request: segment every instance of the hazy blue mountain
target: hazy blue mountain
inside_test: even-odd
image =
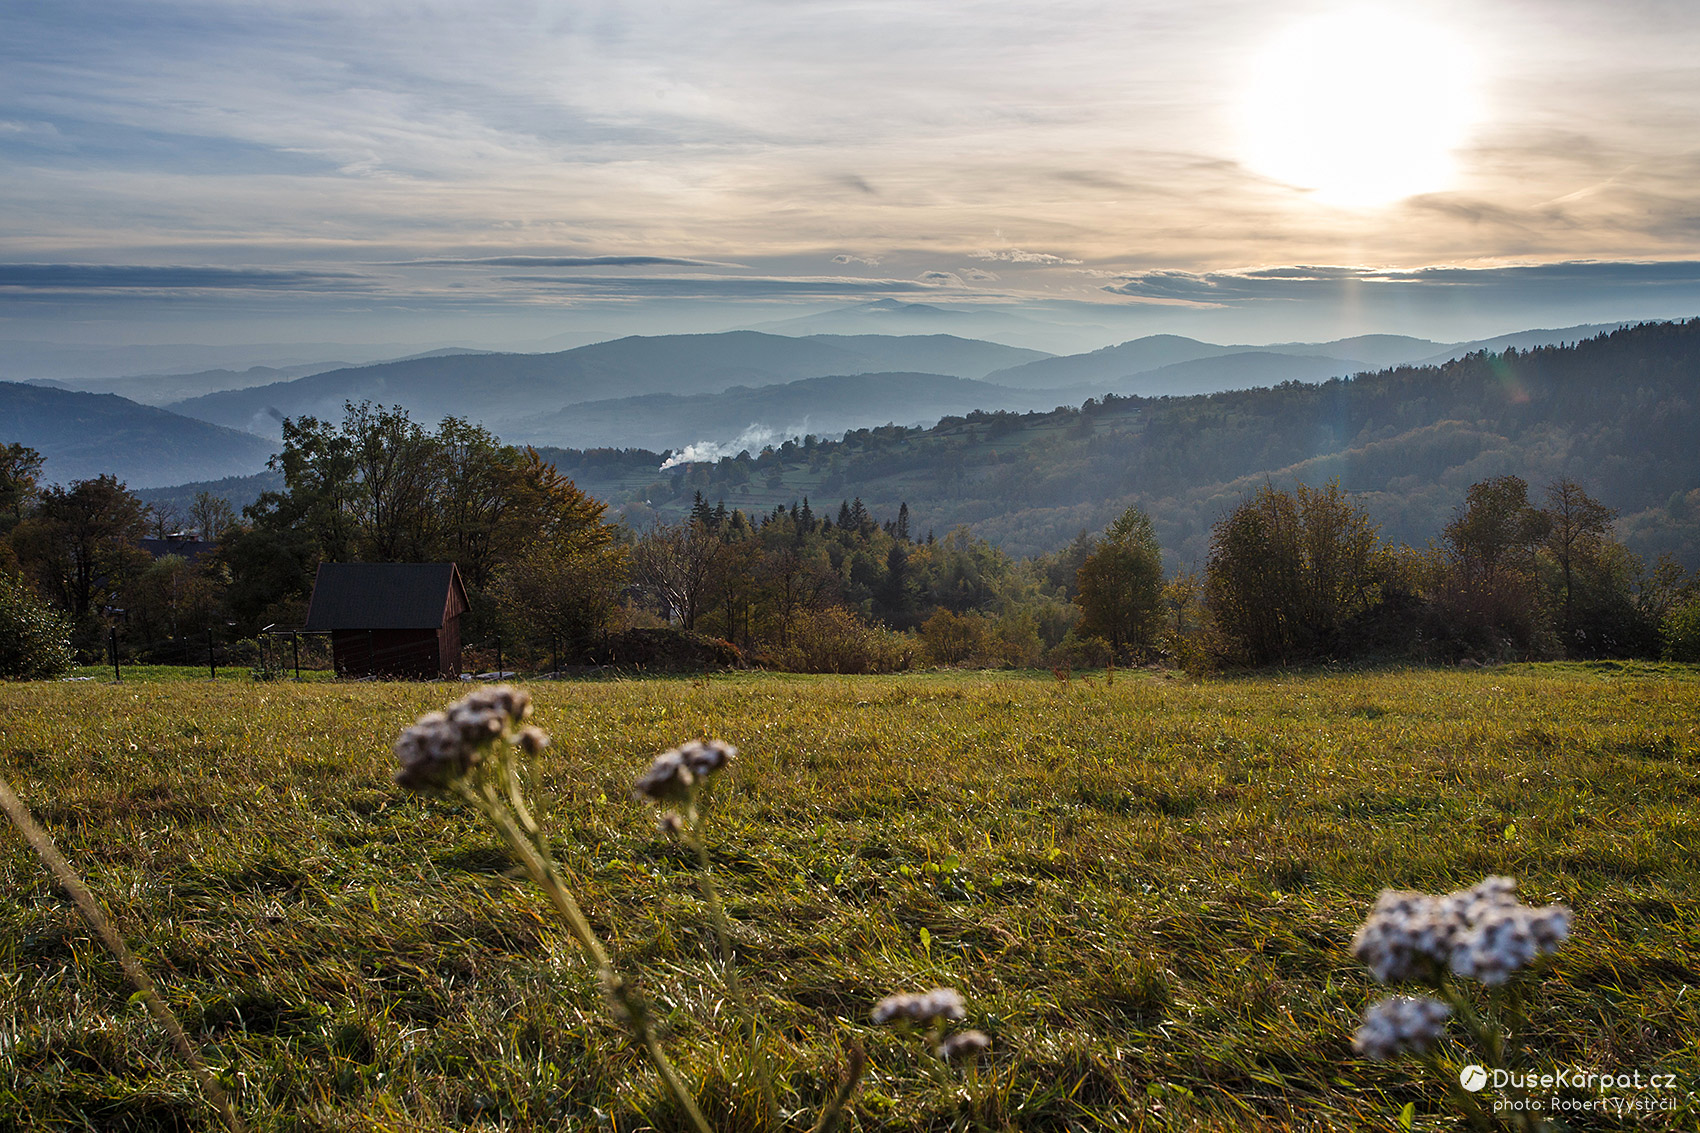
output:
[[[1316,382],[1348,375],[1369,368],[1359,363],[1335,358],[1250,350],[1180,362],[1129,376],[1107,385],[1103,391],[1147,397],[1190,395],[1230,390],[1273,386],[1286,381]]]
[[[0,382],[0,443],[20,442],[43,453],[45,480],[64,483],[111,472],[133,487],[146,487],[254,473],[263,467],[276,446],[271,441],[109,394],[68,391],[27,384]]]
[[[1364,335],[1320,343],[1283,343],[1264,346],[1213,344],[1181,336],[1164,334],[1144,337],[1088,353],[1039,360],[988,375],[988,380],[1024,388],[1064,388],[1084,385],[1109,390],[1147,394],[1195,393],[1273,385],[1286,380],[1317,380],[1392,365],[1418,362],[1450,347],[1428,340],[1398,335]],[[1149,383],[1129,379],[1177,366],[1191,368],[1172,371]],[[1204,360],[1231,357],[1240,359],[1217,367],[1202,365]],[[1301,364],[1282,361],[1283,357],[1307,359]]]
[[[1045,352],[952,335],[821,335],[808,336],[809,340],[837,346],[850,350],[882,369],[908,369],[931,374],[942,374],[971,379],[983,379],[987,374],[1012,366],[1053,356]]]
[[[1087,353],[1038,360],[995,372],[986,376],[997,383],[1024,388],[1054,388],[1081,385],[1097,386],[1168,365],[1232,353],[1241,348],[1220,346],[1177,335],[1161,334],[1144,337]]]
[[[112,393],[146,405],[164,406],[213,393],[279,383],[326,371],[349,368],[350,364],[342,360],[285,367],[255,366],[244,370],[216,369],[183,374],[142,374],[113,378],[30,379],[29,384],[97,393]],[[399,361],[489,353],[466,348],[446,348],[389,360]]]
[[[282,472],[267,470],[248,475],[182,483],[161,487],[138,489],[135,494],[146,503],[160,503],[168,505],[179,514],[188,515],[199,493],[204,491],[227,500],[239,515],[244,508],[254,503],[262,492],[281,491],[286,487]]]
[[[111,393],[146,405],[163,406],[187,399],[225,390],[241,389],[286,381],[331,369],[344,368],[347,363],[334,362],[293,367],[254,367],[241,371],[217,369],[185,374],[155,375],[137,375],[115,378],[67,379],[32,379],[28,384],[95,393]]]
[[[830,334],[851,336],[871,334],[907,336],[913,335],[948,334],[965,336],[1053,353],[1071,353],[1090,342],[1101,342],[1114,336],[1103,326],[1042,320],[989,304],[950,308],[930,304],[884,299],[823,312],[759,324],[747,329],[791,336]]]
[[[345,369],[249,389],[221,392],[172,404],[172,410],[223,425],[275,437],[280,419],[308,414],[340,420],[344,400],[400,404],[425,423],[450,415],[468,417],[511,439],[552,439],[539,434],[537,419],[572,404],[618,395],[715,393],[735,385],[768,385],[812,377],[898,369],[943,371],[977,377],[990,368],[1033,357],[1032,351],[946,336],[887,338],[790,337],[741,331],[717,334],[622,338],[552,354],[480,354],[416,359]]]
[[[533,437],[568,447],[638,447],[661,450],[708,442],[732,456],[745,447],[756,453],[766,444],[805,434],[833,437],[851,429],[888,424],[931,424],[943,416],[979,410],[1053,408],[1056,399],[1051,393],[1012,389],[948,375],[904,372],[822,377],[754,388],[741,386],[706,395],[653,394],[575,404],[535,422]]]
[[[1545,485],[1568,476],[1618,514],[1617,536],[1646,558],[1669,551],[1690,569],[1700,569],[1700,447],[1694,443],[1694,406],[1700,402],[1700,324],[1700,320],[1621,330],[1571,346],[1457,360],[1436,367],[1392,367],[1343,379],[1161,399],[1101,398],[1088,408],[1022,414],[986,412],[947,416],[929,430],[874,429],[748,462],[724,460],[655,472],[654,454],[576,453],[556,457],[583,488],[643,519],[684,515],[697,492],[758,515],[807,495],[818,512],[858,496],[876,515],[890,516],[906,501],[914,529],[944,532],[961,523],[1017,555],[1063,547],[1082,530],[1099,531],[1133,503],[1148,511],[1173,565],[1202,565],[1209,556],[1211,525],[1263,483],[1321,485],[1335,479],[1367,508],[1386,538],[1421,546],[1439,535],[1473,482],[1504,473],[1522,476],[1538,501]]]
[[[1360,368],[1377,368],[1411,362],[1431,357],[1436,353],[1457,348],[1439,342],[1402,335],[1368,334],[1319,343],[1282,343],[1256,347],[1235,347],[1236,350],[1256,349],[1272,353],[1308,355],[1348,360],[1358,363]]]
[[[287,369],[298,367],[326,368],[394,359],[418,352],[418,344],[293,343],[215,345],[187,344],[96,346],[0,339],[0,380],[20,381],[39,378],[85,380],[99,378],[119,378],[131,375],[185,374],[218,369],[242,370],[257,366]]]

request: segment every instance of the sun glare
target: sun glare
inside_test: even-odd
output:
[[[1477,116],[1476,71],[1463,36],[1397,13],[1371,7],[1343,9],[1293,26],[1266,47],[1252,71],[1244,102],[1242,156],[1249,167],[1265,176],[1311,192],[1318,201],[1346,207],[1378,207],[1415,194],[1449,188],[1456,175],[1455,151],[1466,140]]]

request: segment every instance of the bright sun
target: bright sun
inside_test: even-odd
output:
[[[1291,28],[1266,48],[1252,71],[1244,105],[1242,154],[1247,165],[1263,175],[1312,192],[1316,200],[1347,207],[1376,207],[1416,194],[1449,188],[1456,173],[1455,151],[1466,139],[1477,117],[1476,70],[1462,37],[1403,15],[1373,7],[1360,7],[1312,18]]]

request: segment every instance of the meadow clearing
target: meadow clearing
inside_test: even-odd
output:
[[[532,683],[537,723],[555,739],[529,774],[557,855],[592,921],[660,1009],[668,1048],[719,1130],[764,1129],[692,864],[630,790],[656,752],[695,736],[723,737],[742,753],[715,785],[708,839],[743,966],[768,1031],[788,1127],[808,1130],[854,1039],[866,1045],[872,1068],[852,1106],[852,1129],[1399,1128],[1455,1128],[1445,1084],[1414,1061],[1364,1062],[1350,1048],[1364,1006],[1382,991],[1347,951],[1351,935],[1384,885],[1443,893],[1494,873],[1515,875],[1528,902],[1563,901],[1576,911],[1572,938],[1535,980],[1528,1066],[1674,1074],[1661,1110],[1576,1119],[1577,1127],[1694,1128],[1700,1116],[1700,747],[1700,667],[1602,663],[1188,679],[1143,671],[1061,684],[1050,675],[931,673],[851,678],[763,675]],[[677,1129],[681,1118],[606,1006],[593,974],[489,826],[460,805],[410,796],[391,782],[399,729],[465,690],[451,684],[135,681],[0,685],[0,770],[88,879],[256,1130]],[[208,1129],[217,1120],[114,964],[14,831],[0,826],[0,1129]],[[933,1077],[911,1040],[868,1022],[876,999],[938,985],[957,987],[994,1046],[977,1066]]]

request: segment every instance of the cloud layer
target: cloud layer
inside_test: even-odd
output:
[[[1427,0],[1413,6],[1484,59],[1482,122],[1456,156],[1456,184],[1373,211],[1341,209],[1248,170],[1241,136],[1248,66],[1292,25],[1356,1],[1271,5],[1245,0],[1081,0],[1047,8],[1016,0],[910,5],[884,0],[787,7],[757,0],[557,4],[456,0],[276,0],[266,5],[205,0],[63,0],[0,6],[0,288],[9,298],[179,291],[276,299],[360,292],[380,306],[732,299],[777,303],[946,292],[978,301],[1211,304],[1230,309],[1261,298],[1326,301],[1355,290],[1479,286],[1443,274],[1527,264],[1493,277],[1504,294],[1569,296],[1602,284],[1600,263],[1622,261],[1634,288],[1671,291],[1644,262],[1700,258],[1700,160],[1690,140],[1700,78],[1688,57],[1700,34],[1700,9],[1650,0]],[[1281,276],[1249,265],[1367,264]],[[1375,82],[1373,58],[1340,60],[1353,82]]]

